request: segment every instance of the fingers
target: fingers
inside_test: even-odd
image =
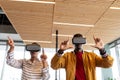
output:
[[[101,39],[100,38],[96,38],[93,34],[93,38],[95,42],[96,43],[101,41]]]
[[[63,45],[67,45],[69,41],[70,40],[67,40],[61,43]]]
[[[13,42],[12,37],[11,39],[8,35],[8,40],[9,42]]]
[[[100,42],[100,38],[96,38],[96,42]]]
[[[69,42],[69,37],[68,39],[62,42],[60,46],[60,49],[65,50],[73,48],[73,45],[70,45]]]
[[[95,42],[96,43],[97,43],[96,38],[93,34],[93,38]]]
[[[42,53],[41,57],[40,55],[41,59],[46,60],[47,58],[47,56],[44,52],[44,48],[42,48]]]
[[[96,38],[93,34],[93,38],[95,41]]]
[[[43,60],[46,60],[47,58],[47,56],[46,55],[42,55],[39,57]]]
[[[44,50],[44,48],[42,48],[42,54],[45,55]]]
[[[11,39],[8,35],[8,45],[11,41]]]
[[[8,36],[8,40],[7,44],[12,47],[14,46],[14,42],[13,39]]]

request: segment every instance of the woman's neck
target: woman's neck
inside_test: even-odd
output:
[[[35,62],[33,61],[38,60],[38,58],[34,57],[33,57],[30,59],[31,62]]]

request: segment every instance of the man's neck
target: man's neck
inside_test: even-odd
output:
[[[82,49],[76,49],[74,50],[75,54],[77,52],[82,52],[84,50]]]

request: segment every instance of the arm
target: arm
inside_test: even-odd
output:
[[[7,55],[7,59],[6,63],[11,66],[17,68],[22,68],[22,62],[24,61],[20,60],[16,60],[15,61],[13,52],[14,50],[14,41],[10,38],[8,36],[8,45],[10,46],[10,50],[9,48]]]
[[[51,62],[51,66],[53,69],[64,68],[65,68],[65,56],[62,56],[58,53],[56,53],[52,59]]]
[[[40,57],[42,61],[43,67],[42,71],[43,73],[43,80],[48,80],[50,77],[49,70],[49,66],[46,60],[47,60],[47,56],[44,52],[44,49],[42,49],[42,55]]]
[[[60,48],[56,54],[54,56],[51,61],[51,66],[53,69],[64,68],[65,68],[65,60],[66,58],[64,54],[62,57],[63,52],[67,49],[71,48],[73,47],[69,46],[68,42],[69,44],[69,40],[67,40],[65,41],[60,44]]]
[[[96,66],[101,67],[108,68],[106,67],[111,67],[113,63],[113,58],[107,54],[105,49],[103,43],[102,39],[94,37],[95,45],[94,47],[98,49],[99,49],[100,53],[100,55],[103,57],[100,57],[96,55],[95,58],[96,62]]]
[[[43,76],[43,80],[48,80],[50,78],[49,69],[48,63],[45,61],[43,63],[43,70],[42,68]]]
[[[97,54],[95,57],[95,62],[97,67],[99,67],[108,68],[112,66],[113,64],[114,59],[109,55],[106,56],[108,57],[99,57]]]

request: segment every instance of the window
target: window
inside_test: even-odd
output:
[[[114,62],[112,67],[113,79],[117,80],[120,80],[120,79],[117,78],[119,78],[119,74],[118,70],[119,72],[117,61],[117,57],[115,49],[115,47],[114,47],[110,49],[111,55],[114,59]]]

